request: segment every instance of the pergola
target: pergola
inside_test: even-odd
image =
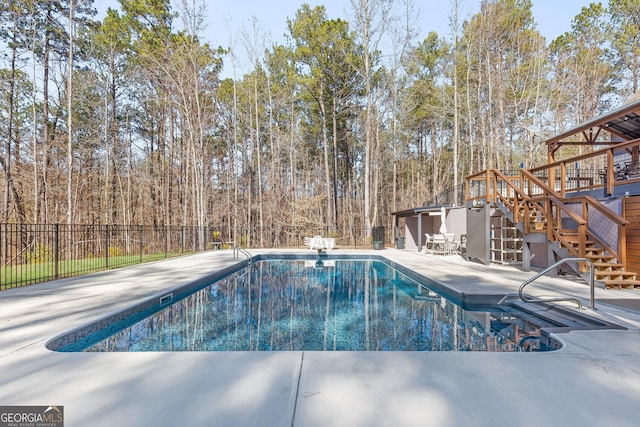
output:
[[[567,145],[574,146],[591,146],[596,145],[606,147],[610,147],[640,138],[640,97],[612,111],[578,125],[545,141],[548,149],[548,163],[556,162],[555,156],[557,151],[562,147]],[[636,145],[629,150],[634,161],[638,161],[639,155],[638,148]],[[609,133],[611,137],[608,141],[602,140],[598,141],[599,136],[603,130]],[[575,139],[579,135],[583,137],[579,140]]]

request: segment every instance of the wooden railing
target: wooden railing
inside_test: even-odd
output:
[[[492,170],[493,177],[490,178],[490,182],[495,189],[494,193],[495,197],[495,201],[499,200],[513,212],[513,222],[516,223],[520,222],[521,208],[522,206],[524,210],[521,216],[528,217],[529,213],[529,204],[526,202],[530,199],[511,178],[505,175],[500,170]],[[505,184],[503,187],[498,184],[501,182]]]
[[[626,237],[625,226],[630,223],[625,219],[608,208],[591,196],[581,196],[564,198],[530,172],[523,169],[521,174],[529,179],[528,194],[535,199],[534,189],[542,190],[542,197],[548,197],[552,202],[553,206],[561,210],[565,215],[576,223],[578,234],[579,244],[577,252],[567,245],[565,240],[560,235],[563,228],[561,223],[562,215],[555,215],[547,216],[547,220],[554,220],[554,226],[547,232],[553,232],[553,236],[549,235],[549,241],[558,240],[576,256],[585,257],[584,244],[587,239],[594,241],[624,265],[626,261]],[[615,250],[588,226],[589,222],[589,215],[592,210],[597,211],[605,218],[611,222],[616,229],[617,239],[617,246]],[[567,207],[576,205],[580,205],[579,214],[575,214]]]
[[[640,147],[640,138],[630,141],[616,144],[609,147],[543,165],[529,170],[545,182],[559,194],[561,198],[566,197],[567,193],[603,188],[606,195],[614,194],[614,187],[617,186],[640,181],[640,177],[635,177],[620,179],[615,170],[623,169],[623,165],[617,165],[614,158],[621,153],[628,152],[630,156],[635,152],[635,158],[631,158],[636,164],[639,160],[637,154]],[[580,169],[571,166],[578,164],[589,164],[602,166],[597,175],[585,171],[581,176]]]
[[[615,172],[624,168],[616,163],[616,156],[627,151],[633,163],[640,164],[640,138],[626,142],[621,143],[580,155],[546,164],[528,170],[562,199],[566,198],[568,193],[591,190],[604,189],[604,194],[612,195],[615,187],[633,182],[640,182],[640,176],[635,176],[626,177]],[[483,197],[473,195],[474,188],[470,187],[470,181],[477,188],[483,187],[490,188],[491,175],[483,171],[467,177],[466,200]],[[519,176],[510,176],[508,180],[515,181],[519,180]],[[582,165],[582,168],[576,168],[575,165]],[[586,165],[590,165],[590,169],[585,169]]]
[[[523,222],[525,233],[540,231],[531,229],[528,218],[532,211],[542,216],[547,225],[546,230],[548,241],[558,241],[575,257],[585,257],[587,240],[594,241],[622,264],[626,263],[626,235],[624,227],[630,223],[590,196],[583,196],[568,198],[564,197],[531,171],[522,168],[516,176],[507,176],[498,170],[491,169],[466,177],[466,197],[468,201],[479,200],[483,203],[494,204],[499,201],[509,208],[514,217],[514,223]],[[589,215],[595,211],[610,222],[610,226],[616,229],[617,237],[616,248],[595,232],[589,228]],[[577,232],[577,247],[562,233],[568,228],[566,223],[572,224]]]
[[[609,253],[616,257],[619,263],[626,265],[626,226],[630,223],[626,219],[619,215],[600,203],[591,196],[580,196],[567,199],[567,203],[581,203],[581,215],[588,223],[590,215],[590,211],[594,210],[598,212],[612,224],[617,228],[617,251],[610,246],[610,242],[606,242],[599,236],[587,229],[589,239],[594,241]]]

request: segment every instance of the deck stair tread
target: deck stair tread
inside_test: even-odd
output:
[[[596,270],[595,275],[596,273],[596,277],[614,276],[627,277],[631,277],[635,278],[638,274],[635,272],[628,271],[622,270],[617,270],[619,271],[614,270],[608,271]]]
[[[594,268],[598,269],[601,271],[615,271],[624,270],[625,266],[624,264],[615,263],[611,262],[593,262]]]
[[[585,248],[595,250],[603,250],[602,248],[595,246],[596,242],[588,240],[586,240],[585,243]],[[578,239],[574,239],[565,235],[560,234],[565,240],[574,246],[578,246],[579,245],[579,241]]]
[[[599,254],[590,254],[586,255],[586,258],[590,259],[593,263],[600,262],[604,262],[613,260],[615,257],[611,255],[607,255],[603,253]]]
[[[561,231],[559,231],[559,233],[564,239],[573,244],[577,245],[579,242],[579,237],[576,235],[568,234]],[[586,240],[584,244],[588,247],[595,247],[596,242],[591,240]]]
[[[606,280],[602,281],[604,284],[605,288],[610,289],[610,288],[619,289],[640,289],[640,280],[634,280],[626,279],[624,280]]]
[[[599,282],[605,282],[608,280],[637,280],[636,274],[633,273],[629,274],[625,274],[628,272],[617,272],[620,274],[604,274],[596,271],[596,275],[595,279]],[[608,272],[611,273],[613,272]]]
[[[599,257],[603,255],[604,254],[603,251],[597,251],[586,249],[585,250],[585,256],[595,256]]]

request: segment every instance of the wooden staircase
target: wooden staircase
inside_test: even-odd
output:
[[[607,254],[606,250],[598,246],[596,242],[588,240],[585,243],[585,254],[584,258],[591,260],[593,264],[595,273],[595,281],[600,283],[604,288],[624,289],[631,289],[640,288],[640,280],[637,280],[638,273],[626,270],[625,265],[618,262],[614,255]],[[564,238],[564,240],[570,242],[571,246],[570,251],[576,253],[578,250],[578,230],[559,230],[559,232]]]
[[[521,170],[521,175],[517,177],[508,177],[494,170],[486,172],[493,175],[485,181],[493,182],[494,188],[493,194],[488,193],[494,203],[520,230],[524,236],[534,233],[545,233],[550,249],[561,258],[571,257],[586,258],[593,262],[596,283],[599,287],[618,289],[640,289],[640,281],[636,272],[627,271],[624,261],[625,240],[620,238],[625,232],[624,227],[628,222],[594,199],[586,196],[569,199],[563,198],[549,187],[541,180],[526,170]],[[599,215],[606,217],[617,226],[618,241],[617,246],[619,250],[614,250],[589,229],[589,211],[598,211]],[[589,273],[586,263],[581,264],[576,272],[587,279]],[[565,220],[577,224],[577,229],[566,229]],[[580,203],[579,209],[569,209],[570,204],[576,206]]]
[[[519,206],[520,214],[520,218],[522,218],[523,222],[527,222],[528,227],[523,227],[523,230],[529,230],[535,232],[545,232],[547,229],[547,218],[544,211],[538,203],[530,202],[526,204],[521,203]]]

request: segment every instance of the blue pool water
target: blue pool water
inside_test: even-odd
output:
[[[540,351],[539,339],[540,327],[529,319],[500,309],[485,311],[469,311],[383,262],[374,260],[325,260],[266,260],[256,262],[164,307],[158,304],[87,334],[61,347],[58,351],[355,351]],[[162,303],[173,298],[169,295]]]

